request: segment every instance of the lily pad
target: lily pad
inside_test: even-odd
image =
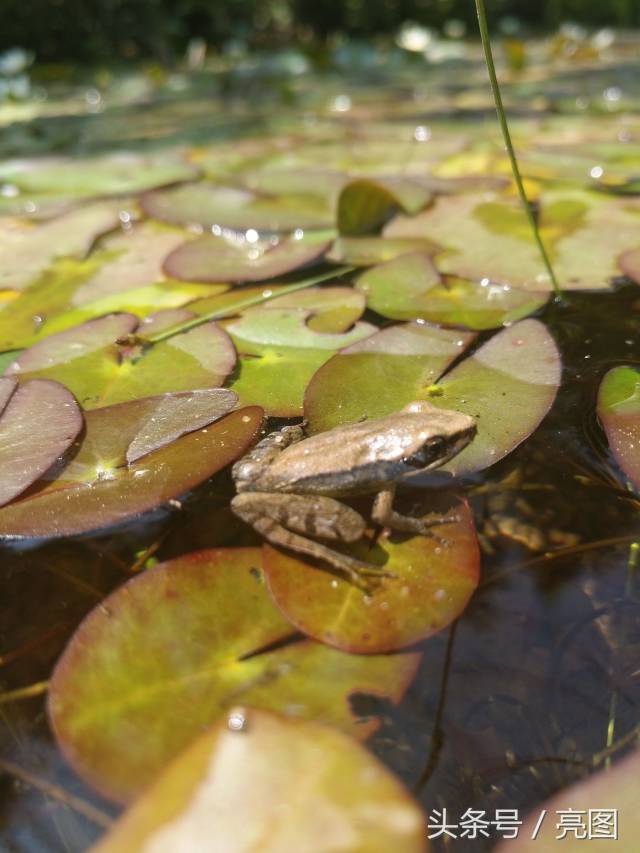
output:
[[[428,254],[410,253],[365,271],[358,280],[357,288],[366,294],[368,307],[385,317],[398,320],[413,320],[422,319],[439,324],[481,330],[509,324],[539,309],[548,300],[548,293],[537,294],[513,289],[507,285],[492,284],[488,279],[480,282],[449,278],[442,280]]]
[[[619,366],[608,371],[601,382],[598,393],[597,410],[598,417],[605,431],[609,445],[616,461],[624,473],[636,488],[640,488],[640,371],[630,366]]]
[[[231,853],[250,850],[259,838],[262,853],[308,849],[309,839],[315,839],[316,850],[331,850],[348,838],[349,849],[379,853],[400,849],[405,853],[424,853],[427,848],[426,820],[419,806],[386,768],[355,741],[332,728],[313,722],[296,720],[240,706],[181,754],[95,849],[93,853],[116,853],[125,849],[131,853],[160,849],[168,853],[178,853],[187,849],[203,852],[216,849]],[[295,802],[295,807],[282,808]]]
[[[454,522],[434,525],[432,537],[388,534],[374,540],[370,538],[343,550],[355,557],[378,565],[394,575],[381,581],[378,587],[368,594],[344,579],[289,553],[265,546],[264,565],[270,591],[276,603],[288,620],[304,633],[317,640],[353,653],[375,653],[391,651],[411,645],[441,630],[462,613],[479,580],[479,552],[472,514],[461,496],[439,490],[429,497],[422,492],[411,493],[411,515],[437,518],[456,517]]]
[[[322,197],[314,195],[313,188],[307,193],[271,196],[260,195],[249,190],[200,182],[162,191],[145,194],[141,200],[141,206],[147,215],[166,222],[184,225],[199,225],[205,228],[215,226],[241,231],[252,229],[269,232],[293,231],[297,229],[322,229],[332,227],[334,219],[333,213]]]
[[[412,214],[418,212],[430,202],[432,197],[430,192],[419,185],[402,178],[376,181],[363,178],[352,181],[345,185],[339,196],[337,210],[337,223],[340,234],[348,236],[356,236],[370,233],[379,230],[393,214],[399,210]]]
[[[360,720],[348,701],[354,693],[370,693],[398,702],[412,678],[420,656],[413,654],[386,656],[353,656],[307,641],[299,642],[265,591],[260,566],[260,548],[235,548],[196,552],[155,567],[125,584],[91,612],[72,639],[54,671],[49,698],[49,717],[61,747],[75,769],[101,792],[114,799],[130,800],[206,726],[219,721],[237,702],[298,717],[324,721],[363,738],[372,733],[381,722],[375,717]]]
[[[85,413],[85,433],[78,442],[78,452],[51,480],[38,483],[38,489],[0,509],[0,536],[12,538],[36,538],[74,535],[114,525],[160,506],[192,489],[244,453],[261,426],[263,414],[260,408],[245,408],[219,418],[235,404],[236,397],[223,388],[144,399]],[[126,465],[128,450],[135,461]]]
[[[11,183],[25,193],[44,193],[81,198],[129,194],[194,178],[198,171],[187,163],[164,156],[143,156],[132,153],[122,153],[103,157],[82,159],[78,158],[54,158],[39,160],[9,162],[0,169],[0,179]]]
[[[120,346],[115,342],[136,330],[149,334],[170,327],[194,316],[188,311],[176,309],[159,312],[142,321],[130,314],[114,314],[93,320],[71,329],[48,337],[21,353],[4,373],[23,380],[36,377],[54,379],[63,383],[72,391],[85,409],[96,408],[164,392],[216,387],[222,384],[235,364],[235,350],[227,333],[214,323],[209,322],[146,349]]]
[[[305,390],[313,374],[338,349],[364,339],[375,332],[375,327],[365,322],[356,322],[350,330],[342,333],[322,332],[310,327],[309,322],[314,313],[307,308],[269,308],[265,307],[248,312],[226,326],[239,353],[239,368],[230,383],[243,404],[260,404],[270,416],[295,417],[301,415]]]
[[[561,360],[555,342],[542,323],[528,318],[501,331],[483,345],[471,356],[442,377],[454,356],[454,348],[460,355],[473,338],[458,333],[459,345],[451,333],[416,324],[386,329],[333,357],[313,376],[305,396],[305,414],[312,432],[327,430],[341,423],[355,422],[363,417],[379,417],[400,409],[413,400],[426,399],[439,407],[461,411],[477,419],[478,433],[472,443],[443,468],[457,475],[482,470],[505,456],[533,432],[552,405],[560,382]],[[430,348],[440,346],[435,360]]]
[[[35,380],[18,387],[15,380],[8,378],[0,378],[0,505],[6,504],[24,491],[50,468],[70,447],[83,427],[82,414],[72,394],[63,386],[56,382]]]
[[[102,202],[74,210],[40,224],[33,224],[20,221],[0,221],[0,289],[23,290],[31,284],[59,257],[68,256],[82,258],[87,254],[98,236],[118,226],[118,206],[110,202]]]
[[[249,240],[246,235],[233,232],[224,232],[220,236],[206,235],[185,244],[170,254],[165,261],[164,268],[166,274],[181,280],[211,282],[248,282],[261,281],[277,277],[320,259],[330,244],[326,234],[302,236],[299,240],[295,237]]]
[[[356,237],[342,236],[335,240],[327,254],[327,259],[335,263],[344,263],[356,266],[367,266],[383,263],[410,252],[423,252],[433,256],[440,248],[431,240],[420,237],[403,238],[373,236],[369,237]]]

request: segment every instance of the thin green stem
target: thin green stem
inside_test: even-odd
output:
[[[168,339],[176,335],[181,334],[206,322],[231,316],[249,307],[269,301],[332,279],[353,271],[354,267],[340,267],[311,278],[271,291],[267,288],[263,293],[236,302],[224,307],[195,317],[151,335],[147,336],[138,336],[134,334],[131,338],[122,339],[121,343],[133,343],[146,347],[150,346]]]
[[[499,122],[505,146],[507,150],[513,175],[521,202],[525,211],[546,270],[553,287],[556,299],[560,299],[562,294],[547,252],[541,238],[537,224],[523,184],[506,117],[496,73],[488,29],[484,0],[475,0],[481,40]]]

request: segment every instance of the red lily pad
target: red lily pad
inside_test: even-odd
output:
[[[622,273],[635,282],[640,284],[640,249],[634,249],[623,253],[618,259],[618,264]]]
[[[159,849],[166,851],[190,850],[203,852],[215,848],[229,852],[251,849],[259,837],[261,853],[306,849],[310,839],[323,839],[324,849],[343,838],[349,838],[349,849],[380,853],[398,849],[406,853],[424,853],[427,848],[426,817],[401,784],[383,765],[354,740],[330,727],[239,706],[180,755],[93,851],[97,853]],[[285,803],[295,803],[295,808],[281,808]],[[301,778],[306,781],[301,792]]]
[[[616,461],[624,473],[636,488],[640,488],[640,371],[630,366],[622,366],[611,369],[604,377],[598,390],[597,414],[606,434],[609,445]]]
[[[324,721],[362,738],[371,734],[381,722],[375,717],[360,720],[348,701],[353,693],[373,693],[397,703],[407,688],[419,660],[419,655],[353,656],[308,641],[298,642],[291,628],[272,603],[265,590],[260,567],[260,548],[235,548],[196,552],[160,565],[129,581],[93,610],[78,629],[54,671],[49,697],[49,716],[60,745],[75,769],[102,793],[117,800],[128,800],[138,794],[204,727],[220,720],[238,702],[304,719]]]
[[[271,196],[259,195],[249,190],[235,187],[227,187],[200,182],[162,191],[153,192],[143,195],[141,205],[147,215],[166,222],[185,225],[199,225],[206,228],[216,226],[241,231],[248,229],[271,232],[290,231],[297,229],[323,229],[333,226],[333,214],[323,198],[315,195],[312,186],[307,193]]]
[[[244,408],[220,418],[235,402],[235,396],[223,389],[149,398],[89,412],[85,416],[85,431],[78,443],[78,453],[49,481],[39,481],[38,489],[0,509],[0,536],[14,538],[36,538],[74,535],[114,525],[156,508],[192,489],[243,454],[261,426],[263,414],[260,408]],[[203,414],[202,395],[209,395],[209,415]],[[171,405],[171,397],[182,400],[183,406]],[[127,465],[128,448],[135,461]],[[194,410],[198,420],[190,420]],[[180,438],[170,441],[178,433]]]
[[[102,202],[70,211],[43,223],[34,225],[20,221],[0,222],[0,289],[23,290],[31,284],[58,258],[66,256],[84,258],[98,236],[118,226],[118,206],[111,202]]]
[[[305,396],[305,413],[312,432],[327,430],[341,423],[354,422],[363,417],[379,417],[400,409],[413,400],[427,399],[436,406],[463,412],[477,418],[478,432],[472,443],[443,468],[456,474],[482,470],[505,456],[532,433],[553,404],[560,381],[561,359],[553,338],[542,323],[528,318],[501,331],[443,377],[443,373],[453,356],[433,362],[431,355],[420,353],[418,342],[438,339],[431,328],[409,325],[386,329],[330,359],[312,378]],[[459,333],[461,353],[470,340]],[[456,344],[450,339],[449,350]]]
[[[223,232],[222,236],[206,235],[185,244],[170,254],[163,265],[166,274],[181,280],[211,282],[247,282],[262,281],[279,276],[320,259],[330,244],[325,235],[304,236],[299,239],[295,237],[269,240],[265,239],[248,240],[245,235],[232,232]]]
[[[72,444],[82,429],[84,419],[72,394],[63,386],[58,383],[44,380],[34,380],[18,387],[15,380],[8,378],[0,378],[0,506],[7,503],[23,492],[52,466]]]
[[[5,375],[14,376],[22,381],[34,377],[54,379],[63,383],[73,392],[86,410],[160,393],[220,386],[235,364],[235,350],[227,333],[214,323],[209,322],[146,349],[119,346],[116,341],[135,331],[151,334],[195,316],[186,310],[175,309],[160,312],[142,321],[130,314],[115,314],[96,319],[46,338],[21,353],[5,371]]]
[[[472,513],[459,495],[437,491],[431,498],[413,490],[409,497],[421,508],[411,507],[413,516],[456,517],[455,521],[434,526],[434,536],[388,534],[374,540],[369,539],[343,550],[353,556],[378,565],[394,575],[381,581],[377,588],[368,593],[342,578],[297,556],[265,546],[264,565],[270,591],[276,603],[288,620],[306,635],[325,643],[353,653],[377,653],[391,651],[411,645],[441,630],[462,613],[479,581],[479,551]]]
[[[366,295],[368,307],[385,317],[398,320],[411,320],[422,319],[438,324],[482,330],[512,323],[537,310],[547,302],[548,293],[537,294],[513,289],[507,285],[493,284],[487,279],[481,282],[450,278],[443,280],[428,255],[421,253],[409,253],[372,268],[361,275],[356,286]]]

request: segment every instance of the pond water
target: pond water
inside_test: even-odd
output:
[[[461,571],[463,589],[446,613],[433,604],[435,632],[424,626],[376,651],[393,654],[406,647],[421,653],[415,675],[396,696],[356,690],[349,699],[356,717],[381,721],[366,745],[402,779],[428,813],[446,808],[453,824],[468,810],[518,809],[521,818],[552,795],[626,752],[638,724],[640,623],[634,561],[640,532],[632,466],[623,473],[596,416],[599,385],[614,366],[639,366],[640,200],[640,92],[635,35],[593,39],[566,35],[524,45],[525,68],[502,67],[503,93],[527,188],[564,293],[554,301],[510,180],[479,47],[448,41],[426,62],[395,49],[343,47],[317,67],[297,52],[218,59],[198,70],[120,69],[87,73],[34,69],[31,99],[1,106],[0,177],[0,346],[4,369],[18,360],[20,378],[42,377],[66,383],[86,411],[151,395],[226,383],[245,405],[266,406],[273,428],[304,414],[316,430],[331,428],[356,397],[365,415],[377,417],[404,405],[416,392],[479,417],[483,458],[459,469],[478,534],[482,570],[475,590],[473,544],[460,544],[460,564],[444,564],[442,577]],[[54,665],[83,617],[124,581],[158,563],[201,549],[258,546],[262,540],[227,511],[233,485],[226,468],[176,501],[187,489],[158,490],[147,514],[115,530],[95,531],[133,486],[89,509],[84,531],[58,506],[37,503],[53,474],[23,494],[24,512],[0,508],[0,533],[28,538],[2,545],[1,664],[2,794],[0,847],[18,851],[86,850],[119,809],[70,770],[48,724],[44,693]],[[74,364],[79,338],[59,338],[58,350],[23,350],[113,311],[139,316],[186,306],[200,316],[317,275],[327,277],[317,297],[281,305],[277,322],[264,306],[227,311],[225,339],[205,339],[184,362],[176,347],[132,380],[143,351],[114,357],[116,334],[83,349],[84,364]],[[533,315],[555,342],[563,366],[559,388],[538,373],[554,344],[526,338],[521,360],[501,351],[493,379],[475,371],[461,391],[439,378],[450,363],[462,370],[464,355],[454,354],[439,368],[395,368],[427,351],[377,346],[389,360],[349,373],[335,353],[397,323],[440,324],[463,336],[472,356],[508,326]],[[372,279],[350,296],[344,291],[368,268],[410,252],[426,259],[422,273],[400,267],[381,285]],[[491,850],[501,834],[436,840],[433,849]],[[89,483],[108,480],[120,463],[98,456]],[[204,231],[226,246],[194,258],[191,250]],[[128,656],[160,654],[142,635]],[[431,481],[408,501],[438,502]],[[33,431],[33,448],[46,439],[30,414],[21,423]],[[69,715],[82,697],[57,687]],[[103,437],[129,428],[118,418],[101,427]],[[63,747],[84,769],[74,741],[66,732]],[[336,206],[344,244],[333,248]],[[88,223],[87,206],[96,204],[103,221]],[[166,700],[166,713],[179,715],[180,698]],[[224,347],[230,334],[241,361]],[[347,628],[341,647],[358,644]],[[177,649],[185,623],[170,636]],[[175,313],[166,327],[192,316]],[[407,560],[400,536],[396,557]],[[343,201],[349,181],[356,198]],[[127,377],[112,366],[129,364]]]

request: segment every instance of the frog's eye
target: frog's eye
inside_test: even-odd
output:
[[[403,462],[412,467],[419,468],[423,468],[440,458],[446,452],[447,442],[443,437],[435,437],[430,439],[421,446],[420,449],[410,456],[404,458]]]

